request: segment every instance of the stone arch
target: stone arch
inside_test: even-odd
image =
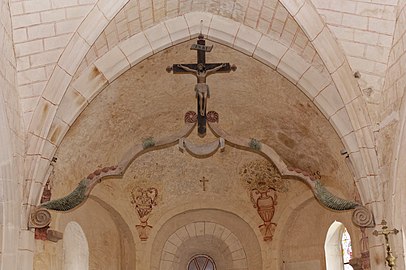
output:
[[[219,269],[234,269],[232,265],[248,265],[245,251],[240,241],[235,235],[234,233],[227,228],[217,223],[211,222],[201,221],[188,224],[181,227],[168,238],[164,245],[160,260],[160,269],[177,268],[182,269],[186,269],[189,257],[191,258],[196,255],[203,253],[213,258],[216,264]],[[196,247],[193,242],[200,244]],[[219,256],[220,254],[224,254],[224,256]],[[188,256],[184,256],[185,252]],[[217,257],[223,257],[218,259]]]
[[[230,212],[219,209],[206,208],[202,209],[196,209],[180,212],[163,223],[156,235],[152,238],[150,258],[150,269],[186,269],[187,263],[194,255],[201,254],[207,255],[214,259],[219,269],[238,269],[242,268],[253,269],[263,269],[262,260],[262,256],[265,251],[262,247],[250,225],[242,218]]]
[[[125,71],[150,55],[182,41],[187,40],[197,35],[199,29],[200,19],[196,13],[190,13],[158,24],[122,42],[99,59],[76,79],[71,83],[73,73],[77,66],[69,72],[58,65],[55,70],[48,84],[46,89],[58,89],[58,94],[45,91],[34,114],[35,118],[30,126],[29,137],[30,151],[34,150],[35,156],[29,158],[27,163],[31,163],[29,177],[34,182],[28,201],[30,205],[37,205],[49,162],[70,126],[80,113],[94,97],[100,91]],[[363,135],[365,130],[354,125],[351,121],[355,112],[353,107],[346,103],[346,98],[351,95],[346,92],[347,69],[343,69],[344,63],[332,74],[333,83],[324,79],[330,74],[320,74],[292,50],[280,43],[250,28],[229,19],[207,13],[198,13],[210,18],[209,23],[204,28],[210,39],[232,47],[259,60],[280,72],[305,92],[326,116],[334,127],[349,152],[354,165],[357,179],[365,175],[364,163],[363,159],[371,152],[360,143],[359,136]],[[334,49],[336,44],[325,28],[326,37],[320,34],[323,39],[313,39],[319,41],[328,41]],[[67,46],[73,50],[80,50],[79,56],[83,54],[88,50],[87,46],[77,47]],[[369,202],[370,192],[364,192],[363,201]],[[358,98],[353,100],[351,104],[358,104],[362,100]],[[300,69],[291,64],[301,62]],[[321,81],[326,83],[322,85],[312,83]],[[166,27],[169,22],[175,27]],[[84,45],[86,40],[78,38]],[[359,189],[363,191],[363,186],[359,183]],[[341,89],[337,92],[336,85]],[[371,160],[368,164],[375,165]],[[357,89],[354,85],[351,90]],[[341,76],[342,71],[346,76]],[[359,110],[364,111],[361,106]],[[353,78],[348,81],[353,82]]]
[[[93,269],[98,268],[99,264],[110,265],[109,269],[118,269],[123,270],[134,269],[137,254],[133,234],[127,220],[125,220],[122,214],[118,212],[114,206],[96,196],[91,195],[86,203],[74,211],[56,214],[51,226],[59,231],[64,232],[63,239],[66,237],[65,233],[69,224],[76,223],[81,229],[86,237],[86,239],[90,256],[88,261],[89,269]]]
[[[109,0],[98,0],[93,8],[82,22],[76,31],[60,56],[40,98],[27,129],[27,143],[30,147],[26,151],[26,162],[29,168],[26,173],[26,177],[29,192],[27,201],[29,205],[36,205],[38,201],[47,177],[46,176],[50,161],[56,147],[47,140],[47,136],[57,108],[58,107],[67,87],[84,56],[111,19],[118,13],[129,0],[107,1]]]
[[[283,0],[279,0],[294,18],[305,33],[320,56],[332,77],[335,85],[343,101],[351,123],[352,129],[345,137],[341,137],[351,160],[356,170],[354,170],[357,186],[364,204],[379,202],[383,202],[382,191],[379,184],[378,173],[378,163],[377,156],[374,149],[374,137],[372,131],[372,124],[366,106],[366,104],[358,84],[354,78],[351,68],[342,50],[310,0],[299,0],[295,1]],[[377,205],[373,205],[375,213],[380,212]],[[370,186],[374,186],[376,190],[372,190]]]
[[[393,227],[403,230],[406,219],[405,215],[400,210],[402,205],[405,205],[405,201],[406,199],[404,195],[406,188],[405,182],[404,180],[406,176],[406,169],[404,165],[406,161],[405,150],[406,152],[406,99],[404,95],[403,97],[400,109],[399,121],[396,138],[393,151],[391,176],[393,180],[389,182],[389,188],[388,186],[389,193],[387,197],[389,202],[386,216],[385,217],[389,224],[393,224]],[[403,251],[406,246],[405,236],[403,233],[401,238],[394,238],[394,246]],[[399,260],[398,264],[405,266],[406,264],[406,258]]]
[[[109,204],[105,201],[97,196],[92,195],[88,197],[97,203],[109,213],[118,230],[120,238],[120,242],[121,252],[120,256],[121,260],[121,270],[126,270],[133,269],[134,265],[136,265],[136,251],[135,242],[128,223],[123,217],[113,206]]]
[[[64,133],[60,133],[60,130],[65,130],[72,124],[76,117],[92,99],[110,83],[123,73],[149,56],[178,43],[190,39],[198,34],[199,18],[204,17],[211,23],[204,27],[209,39],[231,47],[256,59],[276,70],[301,89],[316,105],[330,121],[345,144],[351,145],[351,150],[354,146],[353,136],[348,136],[353,130],[349,123],[349,116],[346,110],[344,102],[331,79],[330,75],[319,71],[308,63],[303,58],[283,44],[244,25],[222,17],[205,13],[192,13],[172,19],[154,26],[122,42],[100,58],[73,81],[64,96],[55,116],[66,125],[58,125],[55,120],[51,126],[50,134],[48,138],[57,145],[62,139]],[[172,32],[167,22],[177,24],[178,28]],[[74,103],[74,108],[66,108],[68,104]],[[222,27],[233,29],[229,32],[225,31]],[[156,37],[155,33],[161,33],[162,37]],[[54,132],[57,128],[59,133]],[[296,62],[296,66],[291,64]]]
[[[406,174],[406,169],[401,165],[405,164],[405,155],[402,154],[405,153],[406,141],[406,99],[404,95],[401,105],[399,119],[400,119],[397,132],[397,137],[394,145],[395,147],[393,150],[394,153],[393,158],[393,165],[392,172],[394,181],[393,181],[391,189],[391,195],[395,198],[392,201],[392,206],[391,213],[392,217],[399,217],[397,214],[396,216],[394,208],[396,204],[401,205],[404,201],[401,195],[401,190],[405,189],[402,179],[404,179]],[[394,200],[398,200],[395,203]]]
[[[23,236],[29,238],[33,237],[33,233],[25,230],[20,230],[20,219],[19,212],[15,206],[20,206],[20,197],[19,193],[21,189],[19,188],[22,178],[21,176],[17,174],[17,170],[21,170],[21,162],[16,158],[16,154],[17,143],[15,134],[12,133],[13,127],[10,125],[15,121],[18,128],[18,118],[11,117],[14,116],[7,113],[8,102],[14,101],[12,100],[7,100],[3,94],[8,90],[3,89],[2,94],[0,94],[0,122],[2,123],[2,127],[0,130],[0,144],[2,145],[0,153],[0,188],[1,192],[0,201],[0,211],[1,215],[0,224],[1,229],[0,234],[3,244],[0,248],[0,261],[5,261],[7,256],[16,256],[19,246],[18,239]],[[6,263],[4,267],[10,267],[17,270],[17,265],[13,268],[13,264],[8,264]]]
[[[289,201],[289,206],[280,212],[274,236],[270,250],[270,254],[273,260],[271,269],[275,268],[278,269],[283,265],[286,267],[305,267],[306,261],[296,262],[298,261],[289,261],[290,256],[286,251],[287,249],[285,245],[291,241],[292,241],[289,236],[293,227],[296,231],[298,228],[296,223],[302,218],[303,211],[309,211],[309,206],[316,202],[312,194],[308,189],[299,194],[294,196],[294,199]],[[358,228],[354,226],[350,216],[346,213],[342,212],[338,215],[327,212],[325,216],[330,216],[325,220],[319,219],[315,219],[318,227],[316,239],[308,241],[317,241],[317,246],[320,247],[320,265],[321,269],[325,268],[325,263],[323,258],[324,254],[324,249],[325,237],[330,226],[334,220],[339,220],[347,229],[351,236],[355,235],[357,237]],[[357,253],[360,249],[360,244],[356,241],[352,241],[353,252]],[[341,192],[337,189],[329,187],[334,193],[339,193]],[[311,217],[311,213],[307,212]]]
[[[176,32],[169,32],[163,24],[155,26],[126,40],[99,59],[80,76],[74,80],[68,89],[56,113],[56,119],[67,124],[60,126],[55,119],[50,132],[56,134],[55,130],[67,130],[69,125],[73,123],[76,117],[92,99],[110,83],[127,70],[151,55],[174,44],[187,40],[196,35],[198,30],[197,26],[199,19],[192,19],[185,15],[168,21],[175,21],[184,28],[178,28]],[[307,96],[315,102],[319,108],[336,128],[337,132],[342,135],[348,133],[351,127],[345,125],[348,116],[345,111],[344,104],[333,83],[329,81],[329,75],[318,71],[285,45],[241,24],[224,19],[218,16],[212,16],[209,21],[220,21],[225,20],[235,29],[234,33],[225,33],[215,28],[216,24],[206,26],[206,31],[210,39],[232,47],[241,52],[249,55],[278,71],[305,92]],[[166,40],[156,40],[149,38],[155,32],[166,32]],[[290,62],[299,62],[305,66],[299,69],[292,68],[287,64]],[[62,140],[64,133],[58,133],[56,137],[51,135],[57,145]],[[210,16],[205,13],[199,13],[195,16]],[[74,108],[65,106],[73,104]]]
[[[201,200],[206,202],[202,206],[202,203],[196,201],[194,195],[187,195],[183,196],[177,200],[171,201],[172,208],[167,209],[163,209],[162,212],[163,214],[154,223],[157,228],[161,227],[165,224],[175,216],[181,215],[183,213],[197,211],[202,208],[207,209],[211,209],[217,211],[221,211],[225,213],[231,213],[244,221],[250,228],[255,234],[259,240],[262,236],[259,230],[257,230],[258,226],[257,222],[258,216],[256,212],[252,210],[251,205],[239,200],[230,200],[227,204],[219,203],[225,200],[219,195],[212,194],[206,197],[202,195]],[[153,238],[160,232],[152,230],[150,236]]]
[[[300,209],[301,206],[306,204],[310,200],[314,199],[313,194],[308,190],[307,190],[290,202],[291,206],[288,208],[284,209],[279,218],[278,223],[283,225],[288,224],[293,212],[296,209]],[[284,226],[277,226],[275,232],[273,243],[275,243],[271,246],[272,254],[271,252],[275,264],[272,266],[277,269],[279,266],[279,261],[282,256],[282,251],[280,247],[282,246],[282,242],[285,240],[283,236],[284,230]]]
[[[69,222],[66,227],[64,231],[63,246],[63,270],[89,270],[89,250],[87,241],[84,233],[81,227],[78,223],[74,222]]]

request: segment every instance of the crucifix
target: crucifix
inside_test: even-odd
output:
[[[202,178],[204,179],[199,180],[203,185],[203,191],[206,191],[206,182],[210,181],[204,177]]]
[[[227,73],[231,71],[236,71],[236,65],[229,66],[231,65],[228,63],[206,63],[205,53],[212,50],[213,46],[206,46],[204,37],[202,33],[198,36],[197,44],[192,44],[190,49],[197,51],[197,64],[174,64],[166,68],[167,72],[173,72],[173,74],[192,74],[196,76],[197,80],[195,87],[197,102],[198,135],[201,137],[204,137],[206,133],[206,114],[207,100],[210,96],[209,87],[206,83],[206,78],[210,75],[216,73]]]
[[[383,225],[381,231],[374,230],[373,233],[374,236],[383,235],[384,235],[385,239],[387,255],[385,259],[387,262],[387,263],[391,270],[393,270],[396,265],[396,258],[397,257],[393,256],[391,248],[389,244],[389,237],[387,237],[391,234],[395,234],[396,235],[400,231],[395,228],[391,230],[388,229],[387,222],[384,220],[382,220],[381,224]]]

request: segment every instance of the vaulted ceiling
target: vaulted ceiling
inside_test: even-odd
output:
[[[312,173],[320,172],[323,183],[342,191],[349,199],[354,196],[354,185],[352,176],[341,152],[344,147],[338,135],[322,113],[301,90],[271,68],[248,56],[222,45],[214,43],[214,49],[208,56],[208,62],[229,62],[238,66],[237,70],[228,74],[216,74],[209,77],[208,82],[211,91],[207,109],[217,111],[220,116],[220,125],[229,133],[237,137],[255,138],[272,147],[290,167],[301,168]],[[195,77],[190,75],[178,75],[170,74],[165,71],[166,66],[176,63],[196,62],[196,52],[189,50],[193,40],[172,47],[150,57],[127,71],[96,96],[76,120],[63,140],[55,155],[58,159],[55,168],[54,182],[66,186],[69,179],[70,187],[74,187],[80,179],[98,167],[116,164],[130,147],[151,136],[155,137],[168,136],[180,130],[183,126],[183,116],[188,111],[197,109],[194,89]],[[169,168],[181,171],[194,164],[195,169],[189,172],[197,177],[207,161],[211,168],[220,163],[215,170],[226,172],[223,167],[238,171],[242,164],[235,162],[247,154],[227,146],[225,153],[219,153],[205,161],[196,161],[194,157],[179,152],[176,146],[169,150],[156,151],[150,154],[149,162],[145,164],[137,160],[133,166],[141,171],[144,176],[153,174],[155,178],[164,177],[158,175],[169,173]],[[209,133],[204,139],[198,138],[195,130],[191,136],[196,144],[202,144],[212,140],[214,136]],[[134,169],[130,174],[137,179],[140,172]],[[165,169],[157,170],[158,163]],[[156,166],[152,160],[157,160]]]
[[[45,59],[36,54],[26,57],[25,46],[37,42],[20,43],[17,37],[16,52],[20,67],[18,79],[20,91],[36,92],[23,105],[28,133],[27,179],[32,180],[32,190],[41,191],[49,163],[53,156],[69,155],[76,144],[84,147],[77,151],[93,162],[83,166],[83,171],[74,175],[76,180],[83,177],[85,167],[92,171],[90,164],[96,166],[114,151],[118,154],[131,144],[129,131],[134,131],[140,137],[169,131],[172,125],[181,125],[180,119],[186,108],[174,104],[193,106],[193,78],[162,74],[166,65],[177,62],[195,60],[188,50],[188,40],[195,38],[201,29],[199,21],[203,20],[202,32],[213,42],[218,42],[209,59],[232,62],[239,67],[235,73],[214,76],[208,80],[213,93],[209,104],[219,112],[226,129],[248,137],[255,136],[273,147],[289,165],[307,170],[320,171],[327,184],[336,187],[345,183],[343,192],[353,197],[352,184],[354,178],[364,203],[381,201],[380,193],[371,193],[365,183],[376,180],[377,163],[375,150],[371,149],[372,141],[371,122],[362,93],[342,50],[317,11],[324,7],[314,6],[310,1],[210,2],[195,1],[184,3],[123,1],[112,3],[98,1],[95,6],[89,1],[80,13],[75,13],[68,3],[63,17],[77,22],[78,30],[68,30],[56,39],[46,36],[43,42],[50,50]],[[25,40],[43,36],[46,30],[15,24],[15,33],[26,33]],[[353,166],[352,175],[339,152],[346,148]],[[31,192],[27,199],[32,204],[39,200],[39,192]],[[64,29],[55,14],[54,34]],[[85,139],[93,148],[94,156],[85,151]],[[35,65],[38,59],[49,60],[43,68]],[[90,128],[104,131],[86,135]],[[99,134],[110,134],[101,138],[91,140]],[[92,126],[102,119],[105,125]],[[111,138],[128,138],[119,142]],[[22,17],[17,10],[14,18]],[[94,146],[103,140],[103,146]],[[162,118],[157,126],[155,119]]]

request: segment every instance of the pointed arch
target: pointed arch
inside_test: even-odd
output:
[[[371,191],[363,189],[362,181],[366,180],[367,170],[370,177],[374,175],[374,170],[365,169],[375,165],[376,161],[369,158],[369,153],[375,153],[363,142],[372,142],[368,136],[368,124],[354,123],[359,120],[356,112],[367,115],[363,106],[362,97],[357,96],[353,99],[353,92],[346,92],[360,90],[353,83],[353,78],[348,77],[351,72],[345,61],[334,70],[333,65],[326,60],[328,71],[335,70],[330,74],[321,74],[292,50],[281,43],[242,24],[223,17],[201,12],[193,12],[157,24],[143,31],[120,43],[100,58],[77,78],[72,82],[72,77],[76,70],[78,65],[68,68],[58,64],[46,88],[57,89],[56,93],[46,90],[34,114],[34,118],[29,131],[28,138],[30,147],[27,161],[29,169],[27,175],[32,184],[28,204],[33,205],[37,204],[43,184],[46,179],[46,173],[53,155],[64,136],[77,117],[99,92],[124,72],[147,57],[182,41],[189,40],[198,34],[201,16],[205,17],[207,22],[204,28],[210,39],[232,47],[252,57],[277,70],[305,92],[330,121],[346,147],[353,162],[359,189],[364,203],[371,201]],[[326,41],[332,51],[338,46],[328,30],[324,29],[317,37],[312,39],[315,46]],[[83,39],[78,33],[74,44],[84,44],[70,49],[81,55],[85,55],[88,49],[90,40]],[[327,76],[333,82],[323,86],[313,85],[321,79],[324,80]],[[364,136],[365,128],[368,137],[361,142],[360,136]],[[321,56],[330,57],[328,50],[322,52]],[[301,62],[300,69],[291,64]],[[300,11],[297,20],[303,22],[304,19],[299,16]],[[169,23],[177,27],[168,27]],[[306,30],[309,25],[304,25]]]
[[[398,126],[393,152],[392,163],[392,181],[389,182],[390,198],[387,208],[387,217],[392,221],[388,221],[391,223],[397,228],[403,228],[406,221],[405,215],[398,214],[399,212],[399,206],[404,205],[406,200],[405,195],[406,185],[404,180],[406,176],[406,169],[404,165],[406,161],[406,157],[404,154],[406,150],[406,97],[404,94],[402,101],[399,115],[395,115],[400,120]],[[395,240],[397,245],[406,248],[406,239],[405,234],[402,234],[402,238]],[[406,257],[401,262],[401,264],[406,265]]]
[[[374,147],[373,126],[361,91],[343,51],[323,20],[310,0],[279,0],[294,18],[305,33],[318,53],[331,75],[335,85],[345,105],[345,110],[348,114],[352,129],[348,134],[340,135],[354,167],[357,186],[364,204],[372,203],[374,208],[381,208],[383,200],[383,194],[378,176],[378,159]],[[376,190],[372,191],[370,186],[374,186]],[[376,214],[380,209],[374,209]]]
[[[114,1],[102,0],[98,0],[93,8],[79,26],[62,53],[55,66],[35,109],[27,130],[27,143],[26,158],[25,162],[27,168],[25,173],[26,177],[26,185],[25,190],[29,190],[26,201],[28,205],[35,206],[39,201],[43,187],[46,181],[48,169],[57,146],[51,143],[48,136],[57,109],[66,90],[81,62],[91,46],[110,21],[125,5],[130,0],[120,0]],[[28,206],[27,213],[30,210]]]

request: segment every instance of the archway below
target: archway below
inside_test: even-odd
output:
[[[63,245],[63,255],[64,253],[62,270],[89,270],[89,252],[88,243],[85,235],[81,227],[78,223],[74,222],[69,222],[66,227],[64,232]]]
[[[152,247],[151,264],[151,269],[187,269],[191,259],[202,254],[208,256],[214,261],[217,269],[263,269],[262,261],[258,255],[261,253],[261,248],[255,235],[250,226],[243,220],[234,214],[220,210],[212,209],[202,209],[198,210],[191,210],[180,214],[173,217],[165,223],[155,237]],[[157,256],[160,257],[160,263],[156,261]]]

